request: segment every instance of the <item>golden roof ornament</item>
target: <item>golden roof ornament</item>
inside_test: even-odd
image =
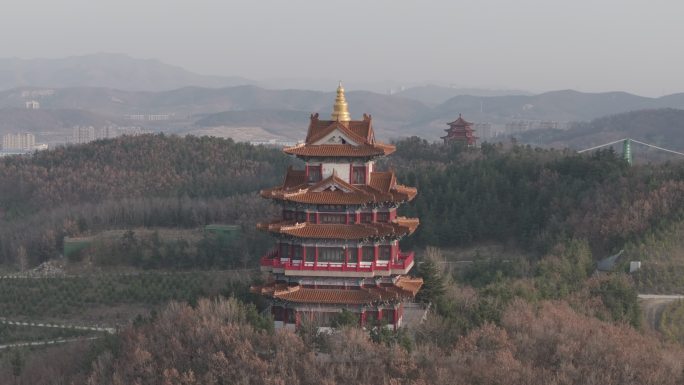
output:
[[[343,122],[349,122],[351,119],[348,109],[348,106],[345,98],[344,91],[341,81],[340,82],[337,89],[337,94],[332,114],[332,120]]]

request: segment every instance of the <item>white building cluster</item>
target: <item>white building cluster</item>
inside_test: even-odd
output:
[[[3,140],[2,145],[3,150],[23,150],[30,151],[34,149],[35,145],[35,136],[30,133],[8,133],[3,136]]]
[[[88,143],[96,140],[103,139],[114,138],[119,136],[128,135],[134,136],[149,133],[151,132],[138,126],[125,126],[125,127],[113,125],[108,125],[103,127],[85,126],[74,126],[72,129],[72,136],[69,142],[71,144],[77,144]]]
[[[49,146],[45,144],[36,143],[34,134],[29,133],[8,133],[2,136],[2,149],[0,152],[0,156],[19,154],[25,154],[34,151],[46,150]]]

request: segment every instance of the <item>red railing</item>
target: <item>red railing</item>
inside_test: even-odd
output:
[[[350,260],[348,264],[327,262],[320,262],[316,264],[308,258],[306,261],[296,260],[283,260],[278,257],[278,249],[273,249],[260,259],[260,266],[288,270],[330,271],[355,272],[367,272],[397,270],[404,270],[411,266],[414,260],[414,251],[404,253],[400,251],[396,261],[384,263],[382,261],[363,263],[359,264],[356,259]]]

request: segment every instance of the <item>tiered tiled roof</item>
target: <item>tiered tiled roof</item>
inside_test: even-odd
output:
[[[449,128],[444,130],[447,132],[447,135],[440,138],[445,140],[445,142],[452,141],[464,141],[471,145],[475,144],[476,140],[480,139],[472,134],[476,131],[472,128],[473,123],[469,122],[462,118],[460,113],[459,116],[455,121],[448,123]]]
[[[395,285],[386,285],[366,287],[357,287],[342,289],[309,288],[298,285],[291,286],[284,284],[272,283],[264,286],[252,287],[253,292],[268,296],[274,298],[291,302],[300,303],[333,304],[368,304],[376,302],[389,301],[399,301],[414,298],[424,281],[420,278],[411,278],[403,276],[398,278]]]
[[[474,124],[470,122],[469,122],[464,119],[463,119],[461,114],[459,114],[459,116],[455,121],[448,123],[446,123],[450,126],[455,126],[462,127],[471,126]]]
[[[283,151],[288,154],[305,157],[337,157],[364,158],[389,155],[396,150],[395,146],[378,143],[371,145],[366,144],[357,146],[346,144],[330,144],[310,145],[304,144],[285,148]]]
[[[301,238],[330,239],[342,239],[351,240],[386,237],[398,237],[411,234],[415,231],[419,223],[418,218],[407,218],[399,217],[391,223],[344,224],[328,224],[298,223],[294,221],[276,221],[269,223],[259,223],[257,227],[263,230],[267,230],[271,232]]]
[[[362,204],[388,202],[401,202],[413,200],[417,194],[417,189],[397,184],[394,172],[371,172],[369,185],[352,185],[341,179],[335,174],[317,183],[310,186],[306,183],[306,176],[300,171],[289,169],[282,186],[261,191],[261,197],[307,204]]]
[[[365,158],[389,155],[396,150],[395,146],[376,142],[373,129],[371,116],[364,114],[363,120],[357,121],[320,120],[317,114],[312,114],[306,138],[305,143],[284,149],[284,153],[305,157],[358,157]],[[315,143],[337,130],[355,143],[342,142],[338,143]]]
[[[320,120],[317,113],[310,116],[310,123],[305,142],[309,144],[313,143],[337,129],[360,143],[366,143],[371,144],[375,142],[374,132],[372,126],[372,119],[370,115],[364,114],[362,121],[353,121],[343,122],[332,120]]]

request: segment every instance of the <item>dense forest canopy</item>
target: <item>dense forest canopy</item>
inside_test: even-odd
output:
[[[245,224],[245,229],[252,229],[256,219],[273,209],[254,194],[258,189],[281,182],[284,170],[294,161],[275,149],[216,138],[167,136],[163,134],[116,138],[41,152],[25,157],[7,157],[0,160],[0,262],[15,262],[19,248],[25,249],[33,265],[61,254],[62,237],[82,235],[109,228],[154,227],[195,227],[217,222]]]
[[[680,162],[630,166],[615,152],[607,150],[581,155],[568,151],[546,150],[527,146],[483,144],[481,149],[473,150],[432,144],[415,137],[397,143],[397,156],[388,161],[396,169],[401,182],[419,187],[419,198],[404,212],[420,217],[421,225],[415,237],[406,241],[418,245],[459,246],[490,240],[509,242],[539,254],[546,252],[557,243],[566,239],[579,238],[588,240],[592,249],[599,254],[619,250],[627,242],[638,238],[653,227],[676,221],[681,217],[684,200],[684,164]]]
[[[181,296],[194,306],[174,303],[162,312],[139,318],[120,335],[99,341],[41,350],[33,354],[14,352],[0,353],[0,382],[121,384],[125,383],[210,384],[238,378],[253,384],[477,383],[484,384],[656,384],[681,383],[684,353],[679,342],[683,337],[677,322],[682,312],[676,305],[664,312],[662,336],[646,332],[636,290],[683,289],[677,273],[684,264],[673,250],[684,250],[684,242],[675,241],[683,231],[684,163],[630,165],[610,150],[581,155],[568,151],[547,150],[512,144],[484,144],[478,150],[432,144],[415,137],[397,142],[397,152],[378,166],[396,170],[400,183],[419,187],[418,199],[402,208],[403,214],[420,217],[421,225],[415,235],[403,240],[404,246],[419,249],[416,273],[426,281],[417,299],[430,305],[430,314],[420,327],[393,332],[383,327],[365,331],[350,328],[342,313],[334,333],[323,336],[304,326],[297,334],[273,331],[271,319],[263,316],[260,298],[249,293],[246,274],[239,282],[227,282],[220,292],[238,298],[202,300],[195,294],[206,289],[190,277]],[[254,223],[275,214],[275,207],[258,196],[258,188],[279,184],[287,166],[297,163],[274,148],[256,147],[221,139],[151,135],[121,138],[0,160],[0,208],[0,258],[5,265],[35,263],[60,255],[62,237],[99,234],[108,229],[127,229],[120,238],[99,237],[90,250],[92,261],[106,267],[119,264],[147,269],[211,269],[255,267],[261,252],[273,244],[268,236],[254,231]],[[667,264],[647,264],[640,273],[595,275],[596,259],[623,248],[633,255],[670,254]],[[443,251],[495,242],[505,246],[505,255],[482,255],[458,270],[446,266]],[[164,287],[176,285],[167,273],[131,291],[154,303],[169,298]],[[241,224],[239,241],[209,235],[197,236],[197,228],[215,222]],[[195,229],[195,239],[165,240],[155,228]],[[25,281],[33,299],[53,286]],[[35,300],[31,307],[11,306],[14,315],[42,309]],[[78,281],[83,287],[103,288],[119,280],[107,278],[103,285]],[[60,307],[77,309],[83,302],[67,298]],[[97,301],[114,301],[129,291],[122,290]],[[63,361],[65,354],[80,357]],[[672,272],[662,275],[659,266]]]
[[[465,246],[486,241],[509,242],[536,255],[543,255],[559,242],[575,238],[586,239],[597,256],[621,249],[625,243],[637,239],[650,229],[677,221],[681,216],[684,197],[684,164],[665,163],[630,166],[611,150],[579,155],[568,151],[548,150],[517,145],[483,144],[481,149],[464,149],[457,146],[446,147],[413,137],[397,142],[397,153],[380,162],[380,167],[396,169],[400,183],[419,187],[418,199],[403,209],[404,213],[422,219],[417,234],[404,240],[407,247],[439,246],[444,247]],[[8,157],[0,160],[0,261],[14,263],[20,246],[24,248],[33,263],[58,256],[63,235],[76,236],[109,228],[154,227],[195,227],[214,222],[243,223],[250,232],[254,222],[268,218],[274,207],[258,198],[256,192],[261,188],[281,183],[285,169],[298,161],[284,155],[277,149],[208,137],[146,135],[137,137],[125,137],[41,152],[29,157]]]

